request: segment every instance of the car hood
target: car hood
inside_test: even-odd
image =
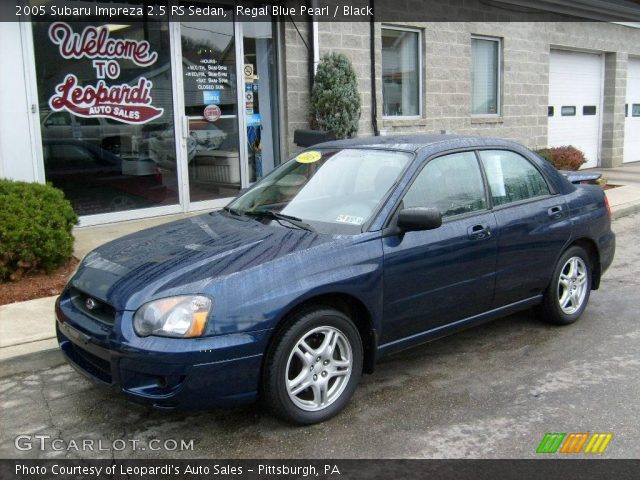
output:
[[[152,298],[183,293],[204,293],[206,286],[215,279],[265,263],[289,254],[334,240],[333,236],[273,225],[265,225],[248,217],[240,217],[217,212],[197,216],[159,226],[128,235],[99,247],[87,255],[70,282],[71,286],[113,306],[117,310],[135,309],[142,303]]]

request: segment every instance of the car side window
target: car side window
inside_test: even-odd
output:
[[[487,176],[492,198],[493,205],[497,206],[550,194],[549,188],[542,174],[524,157],[514,152],[505,150],[486,150],[478,152]]]
[[[487,208],[483,181],[479,165],[473,152],[461,152],[436,158],[428,162],[416,178],[403,199],[403,208],[422,207],[433,207],[438,209],[444,218],[450,216],[481,210]]]

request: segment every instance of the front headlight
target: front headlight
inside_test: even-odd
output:
[[[159,299],[145,304],[137,310],[134,316],[134,329],[139,336],[157,335],[171,337],[200,337],[204,331],[212,304],[212,299],[199,295],[189,296],[178,296]]]

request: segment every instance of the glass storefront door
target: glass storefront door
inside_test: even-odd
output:
[[[244,65],[243,72],[245,87],[244,112],[246,121],[247,137],[247,144],[248,182],[253,183],[270,171],[278,164],[278,152],[277,91],[276,52],[273,31],[273,24],[268,22],[243,22],[242,27]]]
[[[188,165],[189,193],[191,203],[235,196],[241,188],[238,117],[236,45],[233,22],[185,22],[180,25],[181,37],[184,101],[188,132],[186,140],[186,161]]]
[[[184,22],[180,24],[180,35],[185,122],[188,130],[183,156],[188,165],[189,197],[191,208],[198,208],[198,203],[229,198],[273,169],[279,162],[278,154],[276,50],[273,25],[269,22]],[[234,13],[230,8],[228,15],[233,18]]]

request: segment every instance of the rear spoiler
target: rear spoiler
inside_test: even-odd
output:
[[[559,172],[573,184],[597,184],[599,179],[602,177],[602,174],[598,172],[586,172],[572,171],[560,170]]]

